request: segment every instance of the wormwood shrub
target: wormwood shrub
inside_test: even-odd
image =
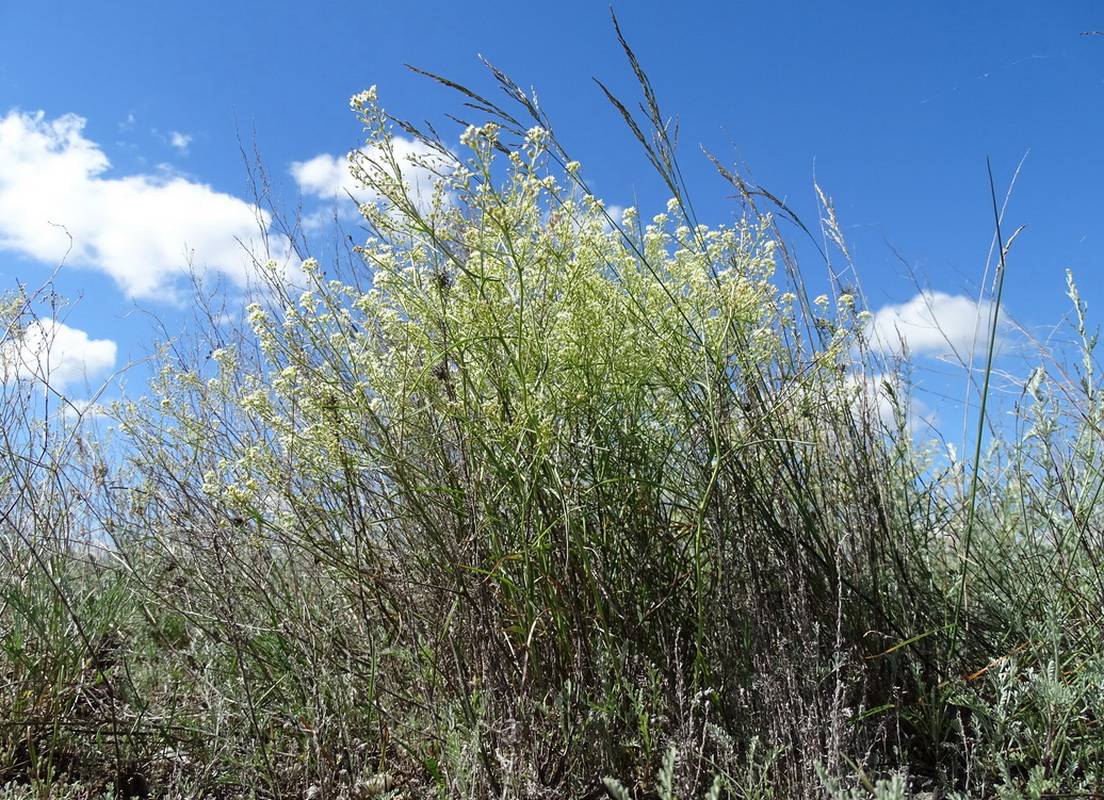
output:
[[[86,410],[57,391],[48,392],[53,364],[49,350],[65,305],[46,285],[36,291],[23,286],[0,297],[0,788],[15,780],[47,786],[65,778],[94,784],[111,774],[123,785],[129,778],[135,743],[126,741],[133,693],[119,662],[125,644],[118,631],[137,611],[130,605],[126,582],[97,559],[97,543],[90,540],[87,529],[95,514],[94,496],[103,492],[108,472],[100,443],[93,437]]]
[[[420,785],[446,796],[567,794],[600,787],[603,775],[646,790],[661,773],[667,795],[716,795],[724,787],[757,784],[800,793],[820,786],[814,762],[838,769],[842,754],[875,763],[913,745],[914,733],[869,712],[911,701],[925,675],[941,669],[926,641],[894,647],[940,625],[922,557],[928,534],[910,497],[916,466],[887,447],[863,381],[850,369],[863,318],[850,294],[810,305],[797,286],[780,286],[775,265],[785,254],[769,218],[750,207],[729,227],[696,224],[673,170],[664,175],[677,197],[650,218],[631,208],[615,220],[584,185],[582,166],[566,157],[537,106],[498,75],[537,123],[526,128],[503,111],[463,133],[461,156],[423,135],[414,163],[397,155],[395,123],[368,91],[353,100],[369,139],[351,167],[373,200],[360,207],[369,236],[357,248],[362,263],[333,273],[307,260],[297,290],[277,270],[248,312],[249,330],[213,341],[209,356],[166,359],[152,398],[121,410],[139,478],[117,540],[124,559],[161,559],[176,577],[142,579],[151,604],[178,620],[173,657],[186,667],[200,645],[214,670],[202,673],[210,713],[250,735],[211,754],[264,776],[273,791],[289,786]],[[648,149],[658,167],[674,163],[662,136]],[[418,194],[415,167],[436,176],[432,192]]]

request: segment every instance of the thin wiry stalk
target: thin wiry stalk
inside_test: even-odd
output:
[[[967,584],[976,517],[983,442],[986,425],[990,387],[995,359],[1002,308],[1003,291],[1006,272],[1006,258],[1008,249],[1022,228],[1015,232],[1006,246],[1003,239],[1001,210],[998,204],[991,164],[988,158],[986,160],[994,219],[998,258],[998,265],[994,283],[995,289],[987,343],[975,441],[970,485],[968,495],[960,580],[951,623],[953,632],[957,634],[962,619],[961,615],[966,602]],[[953,659],[959,638],[956,634],[950,641],[949,658]]]

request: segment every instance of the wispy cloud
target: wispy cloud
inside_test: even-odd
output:
[[[11,112],[0,118],[0,248],[55,265],[61,261],[107,273],[130,298],[175,300],[177,280],[189,271],[219,270],[240,286],[247,283],[254,263],[243,245],[250,246],[270,223],[269,215],[243,200],[178,176],[141,174],[118,177],[104,177],[111,164],[99,145],[83,136],[86,120],[72,113],[48,120],[43,113]]]
[[[941,292],[924,290],[903,304],[885,306],[874,313],[867,332],[870,345],[883,353],[927,356],[969,364],[975,356],[987,351],[994,307],[991,301],[979,302],[964,296],[955,296]],[[997,335],[1002,335],[1007,320],[1002,310]]]
[[[187,154],[191,143],[194,137],[172,130],[169,134],[169,142],[172,147],[176,149],[182,154]]]
[[[14,379],[32,379],[46,383],[60,390],[72,384],[93,378],[112,368],[116,363],[117,345],[110,339],[92,339],[86,332],[50,319],[33,321],[22,333],[20,337],[11,339],[0,344],[0,377],[5,382]]]

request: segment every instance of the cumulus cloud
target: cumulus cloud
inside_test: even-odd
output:
[[[978,302],[965,296],[955,296],[926,289],[904,304],[885,306],[874,313],[868,329],[869,340],[874,347],[884,353],[923,355],[969,363],[973,357],[987,351],[994,304],[989,301]],[[1001,311],[1001,329],[1006,320]]]
[[[382,163],[381,154],[375,148],[367,148],[341,156],[322,153],[306,161],[291,163],[290,172],[303,195],[325,201],[340,202],[351,196],[357,204],[376,202],[381,198],[354,179],[350,166],[354,159],[366,167],[373,162]],[[428,208],[438,176],[449,170],[449,160],[437,151],[414,139],[397,136],[392,139],[394,156],[412,198]],[[325,219],[324,212],[310,217],[307,222],[319,222]],[[351,203],[344,206],[350,216],[356,214],[356,208]]]
[[[176,280],[188,271],[220,270],[239,286],[247,283],[253,262],[246,249],[270,223],[268,215],[243,200],[177,176],[141,174],[108,178],[110,163],[100,146],[83,135],[86,120],[72,113],[48,120],[43,112],[29,113],[14,111],[0,118],[0,248],[52,264],[61,262],[103,271],[131,298],[173,299]]]
[[[348,157],[339,157],[327,154],[321,154],[307,161],[292,163],[290,172],[304,194],[327,199],[355,192],[358,188],[351,175]]]
[[[0,374],[5,382],[17,378],[38,380],[60,389],[104,373],[116,365],[117,343],[108,339],[91,339],[86,332],[50,319],[33,321],[18,338],[9,339],[0,345]]]

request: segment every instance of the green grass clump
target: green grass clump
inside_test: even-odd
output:
[[[863,342],[866,317],[852,290],[810,301],[770,216],[755,207],[770,197],[725,170],[745,201],[733,225],[712,228],[696,221],[653,90],[626,47],[645,94],[641,117],[610,95],[674,196],[663,213],[608,213],[532,98],[495,73],[528,122],[461,88],[486,122],[463,133],[461,156],[383,112],[373,91],[353,99],[368,139],[351,166],[372,199],[361,208],[367,233],[353,265],[306,263],[294,277],[271,268],[240,329],[166,351],[147,397],[116,406],[117,439],[92,443],[79,420],[40,426],[28,402],[5,431],[0,712],[0,780],[48,797],[57,785],[83,786],[90,794],[235,797],[903,797],[926,790],[1005,798],[1077,792],[1099,784],[1100,627],[1098,391],[1080,302],[1074,293],[1086,357],[1077,380],[1035,380],[1018,408],[1024,427],[967,486],[959,469],[940,475],[879,413],[878,381],[895,384]],[[11,303],[7,344],[25,327],[25,304]],[[423,194],[413,172],[437,176]]]

